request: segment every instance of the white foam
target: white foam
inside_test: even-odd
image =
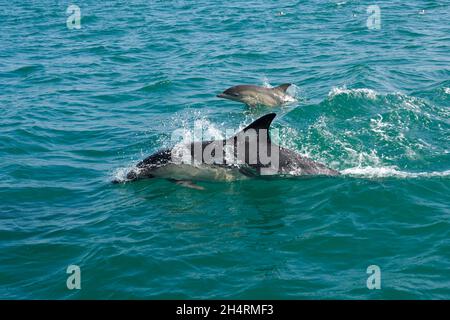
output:
[[[364,88],[348,89],[344,86],[342,87],[333,87],[329,93],[328,94],[328,98],[332,98],[337,96],[340,95],[348,95],[360,97],[365,97],[372,100],[376,98],[378,94],[377,92],[373,90],[368,88]]]
[[[404,178],[409,178],[432,177],[445,177],[450,176],[450,170],[440,172],[436,171],[430,172],[409,172],[398,170],[398,168],[394,166],[388,167],[374,167],[369,166],[365,167],[356,167],[347,169],[340,171],[341,174],[351,176],[369,178],[385,178],[389,177]]]
[[[294,97],[288,94],[284,96],[283,97],[283,104],[288,104],[292,103],[297,102],[297,99]]]
[[[388,122],[383,122],[383,118],[381,114],[378,114],[376,119],[370,119],[370,125],[371,131],[381,136],[385,141],[389,141],[390,140],[388,135],[385,130],[389,130],[391,126]]]
[[[449,94],[450,94],[450,88],[449,87],[445,87],[447,88],[444,88],[444,93]]]

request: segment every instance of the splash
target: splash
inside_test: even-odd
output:
[[[296,102],[305,100],[305,98],[303,96],[301,89],[297,85],[293,84],[286,90],[287,97],[286,98],[286,103],[294,103]]]
[[[268,88],[273,88],[273,86],[271,85],[269,80],[267,76],[263,76],[265,77],[262,77],[261,82],[262,82],[262,86]]]
[[[287,105],[303,100],[303,99],[300,88],[294,84],[291,84],[286,91],[286,96],[285,94],[283,104]],[[266,88],[274,88],[267,77],[265,75],[261,80],[262,86]]]
[[[127,178],[127,174],[132,170],[136,169],[135,164],[134,162],[126,166],[115,169],[110,176],[110,179],[108,180],[118,183],[124,183],[128,181],[131,181]]]

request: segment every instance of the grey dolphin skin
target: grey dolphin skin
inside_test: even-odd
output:
[[[260,105],[272,107],[280,106],[289,102],[293,102],[296,100],[294,98],[286,93],[286,90],[293,84],[287,83],[278,86],[273,88],[269,88],[260,86],[252,85],[240,85],[234,86],[217,95],[217,97],[222,98],[228,99],[234,101],[241,102],[251,107],[254,107]]]
[[[127,175],[127,181],[133,181],[148,178],[163,178],[184,186],[199,189],[203,189],[192,181],[206,181],[210,180],[229,181],[252,178],[265,175],[297,176],[316,175],[337,176],[339,172],[311,160],[298,154],[294,151],[281,147],[270,140],[269,127],[276,114],[270,113],[259,118],[237,134],[228,139],[202,142],[194,142],[182,146],[188,156],[181,162],[179,156],[180,148],[163,149],[151,155],[138,163]]]

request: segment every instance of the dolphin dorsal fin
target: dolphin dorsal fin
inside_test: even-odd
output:
[[[285,93],[288,88],[293,84],[289,83],[285,83],[283,84],[282,84],[274,88],[273,89],[281,91]]]
[[[244,132],[250,129],[253,129],[257,131],[260,129],[265,129],[269,130],[271,123],[276,116],[276,113],[269,113],[259,118],[242,130],[242,132]]]
[[[229,140],[234,141],[235,146],[236,146],[237,141],[239,140],[239,136],[246,135],[246,131],[250,130],[251,129],[255,130],[259,141],[260,137],[260,130],[262,129],[266,129],[265,136],[269,145],[271,142],[269,131],[270,126],[273,120],[276,116],[276,113],[269,113],[259,118],[253,122],[241,131],[235,135]],[[235,155],[237,150],[235,147],[235,148]]]

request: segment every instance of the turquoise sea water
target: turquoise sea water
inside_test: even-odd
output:
[[[239,1],[228,2],[209,1],[0,1],[0,299],[162,298],[417,299],[450,299],[450,5],[448,1]],[[206,190],[187,189],[164,180],[151,180],[119,185],[110,183],[143,157],[171,143],[171,133],[178,128],[190,128],[199,120],[211,132],[241,128],[268,110],[251,110],[240,104],[214,97],[229,86],[244,83],[274,86],[288,81],[296,84],[297,104],[275,109],[278,115],[273,126],[281,131],[280,143],[344,173],[338,178],[248,180],[239,182],[199,182]],[[73,263],[81,268],[81,290],[66,289],[66,268]],[[378,265],[381,270],[381,290],[369,290],[366,285],[368,265]],[[71,3],[81,7],[81,29],[68,29],[66,9]],[[380,30],[367,29],[367,6],[377,3],[381,10]]]

